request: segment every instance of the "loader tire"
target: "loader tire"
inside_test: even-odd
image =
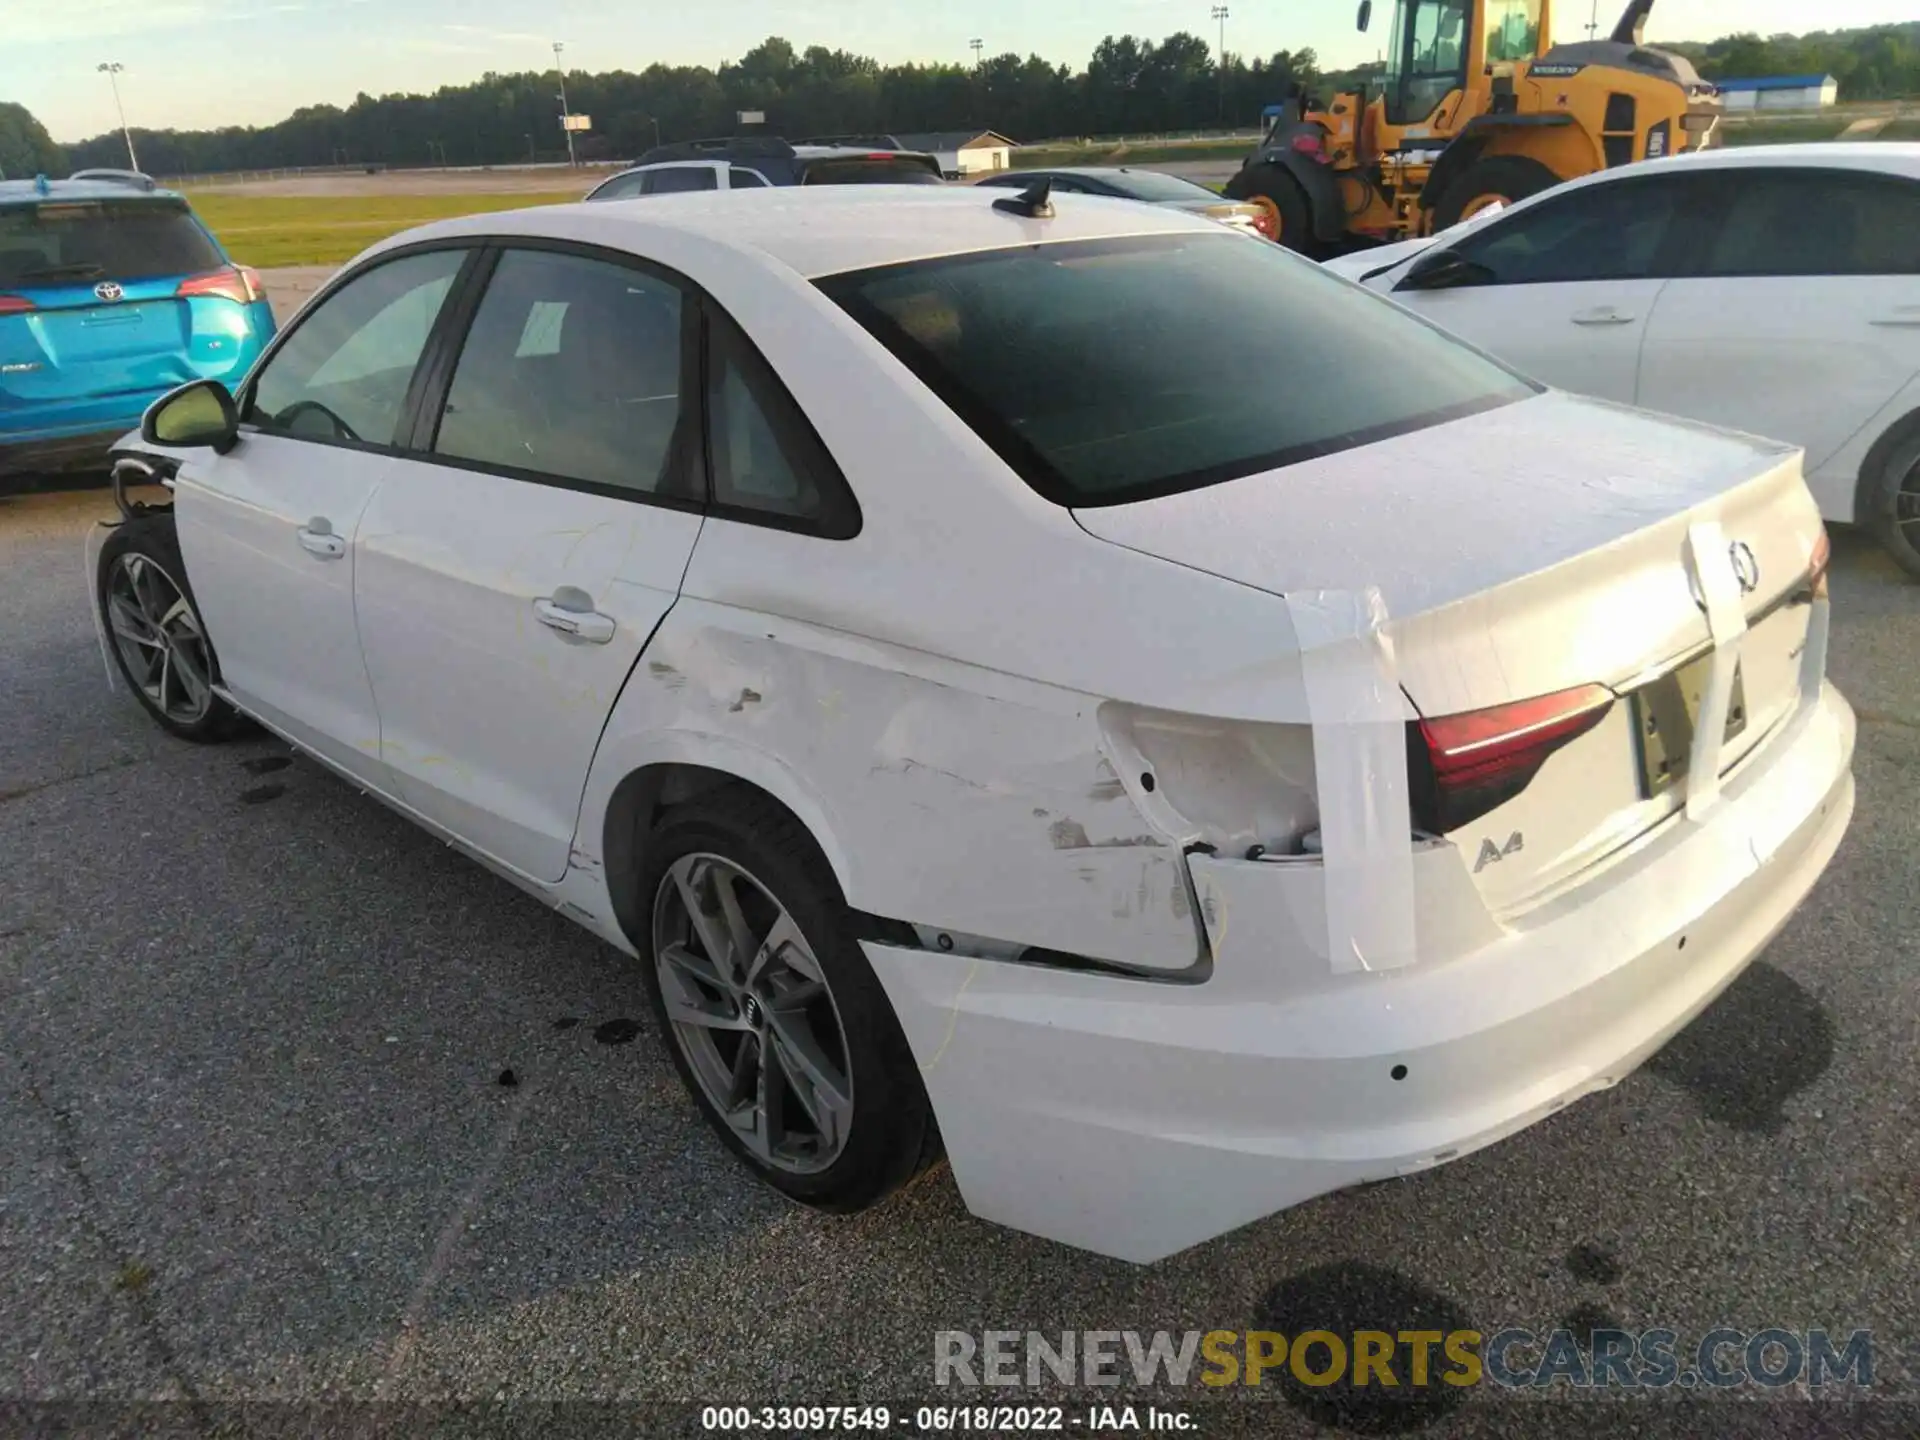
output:
[[[1263,205],[1275,223],[1277,242],[1299,253],[1314,254],[1316,247],[1313,219],[1308,197],[1298,182],[1276,165],[1257,165],[1244,168],[1223,188],[1226,198]]]
[[[1495,199],[1511,204],[1552,187],[1560,182],[1560,177],[1542,163],[1522,156],[1500,155],[1479,161],[1452,183],[1440,197],[1432,213],[1432,233],[1437,234],[1470,217]]]

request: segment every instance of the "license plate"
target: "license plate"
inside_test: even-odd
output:
[[[1697,721],[1711,672],[1713,654],[1708,653],[1638,688],[1632,696],[1643,796],[1656,796],[1685,778]],[[1742,672],[1736,663],[1723,743],[1741,735],[1748,720]]]

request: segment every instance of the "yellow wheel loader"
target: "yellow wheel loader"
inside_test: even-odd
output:
[[[1560,45],[1551,41],[1552,0],[1396,0],[1381,82],[1323,103],[1292,84],[1285,104],[1270,108],[1271,126],[1223,193],[1268,207],[1282,243],[1309,254],[1435,233],[1494,205],[1514,202],[1558,183],[1596,170],[1718,144],[1719,94],[1684,57],[1644,45],[1643,30],[1654,0],[1632,0],[1610,37]],[[1373,0],[1361,0],[1357,26],[1369,29]]]

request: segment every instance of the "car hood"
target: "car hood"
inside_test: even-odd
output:
[[[1409,642],[1447,630],[1464,643],[1496,636],[1495,648],[1516,658],[1486,686],[1495,699],[1552,691],[1578,639],[1580,682],[1630,673],[1661,653],[1677,653],[1705,635],[1682,560],[1689,525],[1710,520],[1754,548],[1768,593],[1783,592],[1802,578],[1819,523],[1794,447],[1550,391],[1486,412],[1283,468],[1148,501],[1074,511],[1080,526],[1102,540],[1279,595],[1378,588],[1391,621]],[[1450,666],[1459,649],[1425,647],[1428,662]]]

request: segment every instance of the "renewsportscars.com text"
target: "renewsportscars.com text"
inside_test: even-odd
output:
[[[1490,1334],[1475,1330],[1305,1331],[1290,1336],[1274,1331],[938,1331],[934,1337],[934,1383],[939,1386],[1253,1386],[1274,1382],[1386,1388],[1493,1385],[1510,1388],[1707,1389],[1847,1385],[1861,1390],[1873,1386],[1872,1332],[1714,1329],[1687,1343],[1672,1329],[1594,1330],[1589,1338],[1563,1328],[1540,1332],[1510,1327]]]

